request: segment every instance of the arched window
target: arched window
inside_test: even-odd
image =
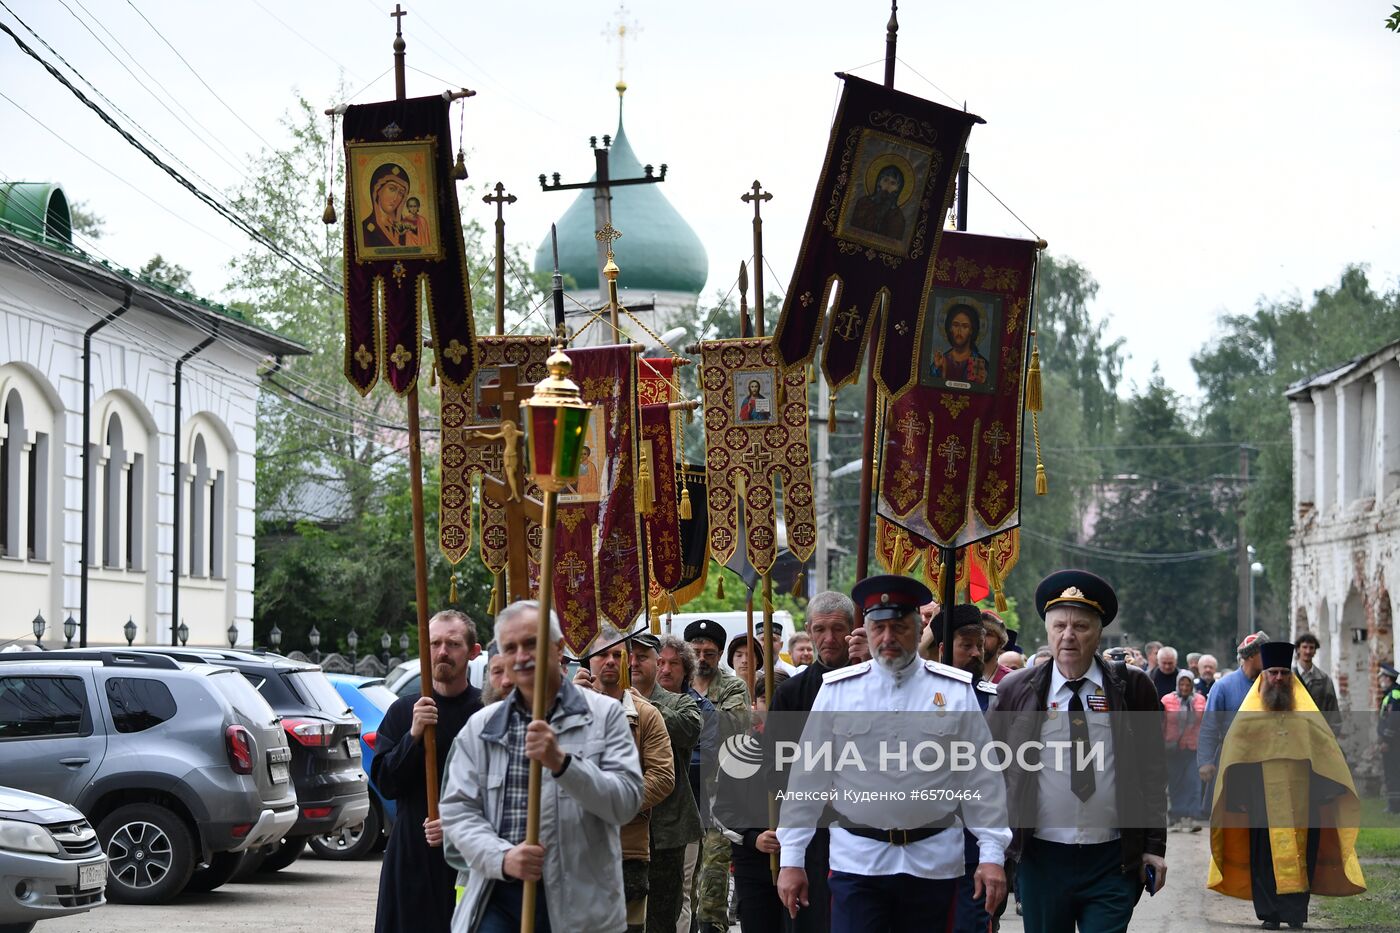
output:
[[[98,547],[94,548],[93,563],[112,570],[141,571],[145,569],[145,523],[147,510],[146,495],[146,457],[149,429],[140,416],[141,412],[122,399],[113,398],[106,407],[100,425],[99,441],[90,448],[95,461],[91,476],[92,506],[88,518]]]
[[[126,471],[126,452],[123,442],[124,434],[120,417],[115,414],[109,419],[105,439],[106,455],[103,462],[103,525],[102,566],[109,568],[116,568],[122,565],[123,532],[125,523],[123,519],[123,505],[130,502],[127,492]]]
[[[226,479],[231,462],[229,447],[220,426],[206,412],[192,420],[191,429],[192,443],[188,453],[189,461],[184,471],[188,512],[185,522],[185,551],[187,572],[191,577],[226,578],[225,558],[226,514]]]
[[[0,555],[17,559],[48,560],[49,475],[50,436],[44,419],[48,410],[26,412],[26,407],[17,386],[0,393],[0,477]],[[43,409],[42,399],[35,397],[34,406]]]

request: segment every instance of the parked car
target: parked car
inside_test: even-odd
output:
[[[241,878],[256,869],[275,872],[293,863],[302,853],[309,838],[363,822],[369,811],[368,779],[362,767],[360,734],[361,724],[318,666],[300,662],[273,653],[213,648],[147,646],[135,650],[144,655],[164,656],[184,662],[225,665],[239,671],[279,716],[291,750],[290,770],[299,808],[296,822],[278,839],[254,849],[238,874]]]
[[[233,669],[132,652],[79,650],[0,655],[0,752],[6,783],[75,806],[95,827],[109,866],[108,899],[130,903],[164,903],[184,890],[211,890],[227,881],[238,868],[246,850],[279,841],[297,819],[296,799],[288,771],[291,755],[286,735],[269,705]]]
[[[310,837],[309,846],[320,857],[335,860],[359,859],[383,848],[396,813],[395,801],[383,798],[371,777],[370,811],[362,823],[343,827],[333,832]],[[386,688],[382,678],[328,673],[327,678],[361,722],[362,730],[360,738],[363,768],[366,774],[371,774],[378,727],[384,715],[397,697]]]
[[[4,933],[28,933],[37,921],[85,912],[104,904],[108,869],[96,832],[78,810],[58,800],[8,787],[0,787],[0,930]]]
[[[420,663],[417,658],[412,658],[397,665],[388,672],[384,679],[386,687],[398,697],[421,695]],[[482,652],[468,663],[468,677],[470,683],[480,689],[483,685],[488,662],[487,652],[483,646]]]

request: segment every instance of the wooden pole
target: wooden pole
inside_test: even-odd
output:
[[[532,710],[532,720],[546,720],[550,698],[546,696],[549,667],[552,663],[549,648],[551,642],[549,621],[552,608],[552,575],[547,569],[553,567],[555,544],[555,516],[557,501],[557,492],[545,490],[543,494],[542,513],[541,571],[539,594],[539,616],[535,653],[535,671]],[[529,764],[527,822],[525,844],[539,845],[542,774],[542,763],[532,759]],[[521,933],[531,933],[535,930],[536,882],[527,880],[522,883]]]
[[[762,575],[762,611],[764,632],[762,649],[764,668],[765,698],[765,707],[770,709],[774,693],[774,670],[775,658],[778,648],[772,645],[773,608],[772,599],[772,580],[771,569]],[[777,829],[777,803],[773,796],[769,794],[768,807],[768,830]],[[779,873],[779,854],[773,851],[770,855],[770,870],[775,886]]]
[[[419,652],[421,696],[431,698],[432,692],[428,600],[427,567],[422,472],[422,457],[418,386],[417,381],[406,395],[409,442],[409,462],[416,600]],[[439,778],[435,727],[429,724],[424,731],[423,738],[427,810],[429,821],[438,819]],[[396,19],[396,36],[393,42],[396,101],[406,100],[405,43],[401,29],[402,17],[406,14],[397,3],[395,12],[390,15]]]

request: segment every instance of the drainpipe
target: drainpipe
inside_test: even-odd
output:
[[[132,288],[128,283],[124,288],[123,303],[86,330],[83,337],[83,394],[81,451],[82,461],[81,496],[80,571],[80,647],[87,647],[89,571],[91,551],[91,525],[90,521],[91,495],[90,485],[91,477],[90,435],[91,399],[91,339],[94,334],[124,314],[129,310],[132,296]]]
[[[179,647],[178,633],[180,584],[179,563],[181,554],[182,510],[182,489],[180,451],[182,440],[182,370],[185,363],[215,342],[216,337],[210,336],[188,351],[177,360],[174,370],[174,446],[172,464],[174,483],[174,527],[171,580],[172,589],[170,634],[172,647]]]

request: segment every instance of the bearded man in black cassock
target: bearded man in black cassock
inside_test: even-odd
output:
[[[391,705],[380,725],[370,774],[381,795],[397,802],[397,817],[390,836],[381,871],[375,933],[448,933],[455,905],[457,872],[443,858],[441,820],[428,820],[423,733],[428,726],[436,726],[436,753],[439,784],[445,779],[446,761],[454,739],[472,714],[482,708],[481,692],[468,682],[468,664],[480,651],[474,623],[463,613],[445,609],[429,621],[432,697],[404,696]]]

